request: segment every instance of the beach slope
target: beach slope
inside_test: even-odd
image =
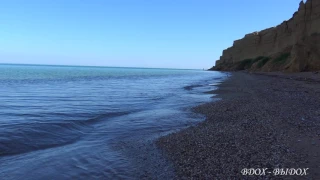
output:
[[[320,75],[315,73],[284,75],[286,74],[250,74],[242,72],[234,72],[231,77],[220,85],[218,90],[214,91],[222,100],[194,107],[194,111],[205,114],[207,118],[204,122],[176,133],[165,136],[158,140],[157,144],[174,164],[175,170],[178,178],[195,178],[199,179],[228,178],[232,177],[245,178],[240,171],[245,168],[267,168],[271,170],[278,168],[309,168],[307,178],[313,178],[320,177],[320,106]],[[269,177],[274,178],[274,174],[267,174],[263,178]],[[292,178],[292,176],[281,176],[281,178]]]

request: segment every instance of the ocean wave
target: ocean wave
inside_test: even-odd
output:
[[[203,85],[188,85],[190,86],[185,86],[184,89],[187,90],[193,90],[195,88],[205,86]]]
[[[125,115],[132,112],[127,111],[125,112],[114,112],[102,114],[86,120],[64,120],[52,122],[43,122],[23,123],[6,125],[4,124],[0,125],[0,157],[3,156],[13,155],[25,153],[33,151],[40,150],[62,146],[74,143],[80,140],[84,136],[92,130],[92,125],[101,121],[106,121],[110,118]]]

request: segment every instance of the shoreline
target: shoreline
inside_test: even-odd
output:
[[[307,178],[314,178],[319,177],[320,166],[318,165],[320,156],[320,92],[319,73],[314,73],[300,76],[287,74],[250,74],[242,72],[234,72],[231,77],[219,85],[217,90],[213,91],[215,98],[221,98],[222,100],[208,103],[195,107],[194,111],[205,115],[207,119],[195,126],[159,138],[156,143],[168,159],[173,162],[177,178],[198,178],[202,179],[215,178],[247,178],[240,173],[243,168],[266,168],[270,169],[281,168],[309,168]],[[278,178],[280,177],[267,174],[265,178]],[[289,178],[293,176],[282,176],[280,178]]]

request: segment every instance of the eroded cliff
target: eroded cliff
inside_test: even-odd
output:
[[[239,40],[234,41],[233,46],[223,51],[223,53],[219,60],[216,61],[216,65],[211,69],[216,70],[239,70],[248,69],[254,71],[287,71],[291,72],[308,71],[320,70],[320,0],[307,0],[305,4],[303,1],[300,2],[298,11],[294,13],[292,18],[287,21],[285,21],[278,26],[245,35],[245,37]]]

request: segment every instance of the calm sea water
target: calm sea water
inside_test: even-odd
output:
[[[171,170],[170,162],[166,162],[152,144],[153,140],[161,135],[180,129],[204,119],[203,117],[192,113],[190,107],[209,101],[211,96],[203,92],[215,89],[217,84],[225,79],[226,74],[196,70],[150,69],[136,68],[79,67],[63,66],[2,65],[1,65],[0,67],[0,179],[122,179],[141,178],[141,174],[146,177],[167,177]]]

